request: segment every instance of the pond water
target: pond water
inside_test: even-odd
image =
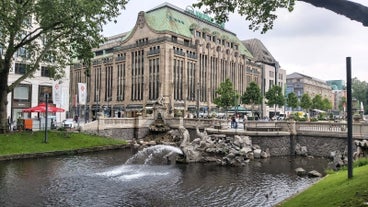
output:
[[[277,157],[261,160],[254,160],[241,167],[218,166],[216,163],[188,164],[173,163],[169,164],[124,164],[134,153],[129,149],[108,151],[71,156],[66,156],[24,160],[0,161],[0,206],[94,206],[98,207],[105,206],[271,206],[304,189],[318,180],[318,178],[297,177],[294,171],[297,167],[302,167],[307,170],[316,170],[322,173],[327,166],[328,160],[317,158]]]

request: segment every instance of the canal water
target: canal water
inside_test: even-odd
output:
[[[241,167],[219,166],[215,163],[189,164],[172,163],[168,164],[125,164],[128,159],[132,157],[134,153],[129,149],[124,149],[79,155],[8,161],[0,161],[0,206],[68,206],[89,207],[94,206],[99,207],[110,206],[158,206],[162,207],[177,206],[197,207],[204,206],[272,206],[292,195],[303,190],[318,180],[317,178],[297,177],[294,171],[297,167],[302,167],[307,170],[316,170],[322,173],[327,166],[328,160],[320,158],[277,157],[261,160],[254,160]]]

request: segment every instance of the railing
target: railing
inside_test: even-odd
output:
[[[292,132],[294,129],[296,134],[312,135],[316,135],[320,136],[324,135],[329,136],[347,137],[347,123],[323,122],[298,122],[276,121],[271,121],[267,122],[263,121],[246,121],[244,124],[245,130],[252,131],[279,131]],[[154,119],[150,117],[148,118],[137,117],[135,118],[101,118],[98,122],[98,120],[83,125],[83,130],[95,130],[98,128],[100,130],[118,128],[124,128],[147,127],[154,123]],[[165,124],[166,124],[172,128],[177,128],[182,125],[187,128],[195,128],[197,127],[204,128],[220,126],[228,127],[228,121],[223,119],[184,119],[175,117],[173,118],[168,118],[164,119]],[[368,139],[368,123],[353,123],[352,129],[354,138],[364,139]]]

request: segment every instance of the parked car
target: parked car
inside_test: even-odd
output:
[[[74,128],[76,127],[76,123],[73,118],[69,118],[63,121],[63,127],[66,128]]]

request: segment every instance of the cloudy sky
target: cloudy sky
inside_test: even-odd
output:
[[[248,24],[243,17],[235,14],[231,16],[230,21],[225,24],[225,28],[237,34],[238,38],[242,40],[257,38],[261,40],[281,66],[289,74],[295,72],[301,73],[324,80],[329,80],[346,79],[346,57],[352,57],[352,77],[357,77],[359,80],[368,82],[368,28],[359,23],[325,9],[321,9],[302,2],[297,2],[294,11],[291,13],[285,10],[278,11],[279,16],[274,25],[274,29],[264,34],[260,34],[260,31],[253,32],[248,29]],[[104,27],[103,35],[109,36],[129,31],[133,28],[139,11],[147,11],[165,2],[168,2],[183,9],[196,1],[190,0],[130,0],[125,9],[119,17],[116,24],[110,23]],[[362,4],[368,6],[368,0],[353,0]]]

